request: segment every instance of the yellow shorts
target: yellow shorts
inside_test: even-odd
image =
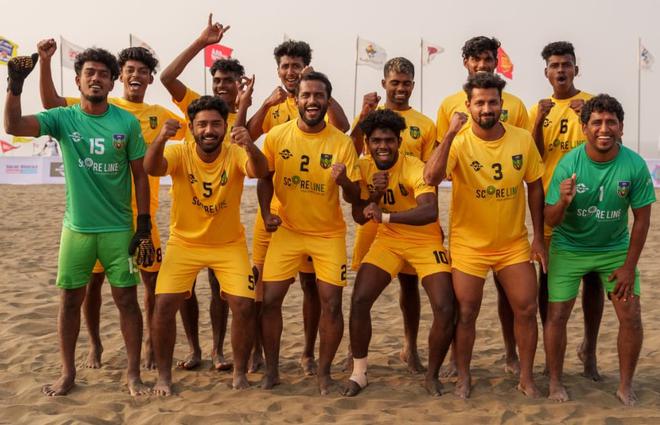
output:
[[[165,255],[156,285],[155,294],[186,293],[190,296],[194,282],[200,270],[208,267],[212,269],[221,285],[222,292],[231,295],[253,299],[255,298],[255,282],[251,271],[245,238],[231,243],[216,247],[193,247],[176,244],[168,243]]]
[[[264,282],[284,281],[295,277],[303,261],[311,256],[317,276],[319,280],[339,286],[346,286],[347,262],[345,236],[328,238],[329,237],[304,235],[280,226],[273,236],[265,259],[263,277]]]
[[[253,232],[252,263],[255,265],[263,265],[265,261],[266,255],[272,235],[271,232],[266,231],[262,216],[261,215],[260,210],[257,210]],[[303,273],[314,273],[314,269],[311,258],[307,257],[301,262],[299,271]]]
[[[138,265],[139,269],[147,272],[159,272],[163,258],[163,256],[159,231],[156,224],[154,220],[152,220],[152,226],[151,235],[155,250],[155,255],[154,262],[150,267],[139,266]],[[102,273],[105,271],[102,265],[98,259],[97,260],[93,269],[92,273]]]
[[[406,264],[413,269],[411,274],[417,274],[420,280],[427,276],[438,273],[444,272],[451,273],[450,261],[444,247],[440,241],[436,241],[430,240],[423,243],[397,240],[389,237],[377,237],[365,257],[362,263],[369,263],[389,273],[393,277],[397,275]]]
[[[464,247],[451,247],[450,251],[452,268],[467,274],[483,278],[487,276],[488,271],[492,268],[496,273],[507,266],[530,261],[531,249],[528,240],[525,239],[511,245],[508,249],[500,251],[488,251],[472,249]]]
[[[378,227],[378,223],[373,221],[369,221],[363,225],[356,225],[356,235],[354,243],[353,253],[351,266],[352,270],[357,271],[371,247],[376,237]],[[405,261],[400,273],[412,275],[417,274],[414,268]]]

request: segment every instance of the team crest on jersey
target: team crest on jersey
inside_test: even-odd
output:
[[[327,169],[331,167],[332,163],[332,154],[324,154],[322,153],[320,157],[320,164],[322,168]]]
[[[469,165],[475,170],[473,171],[477,172],[482,168],[483,168],[482,164],[475,160],[476,161],[471,161],[473,162]]]
[[[120,134],[113,134],[113,145],[115,149],[119,150],[123,149],[126,143],[126,135],[124,134],[118,133]]]
[[[228,180],[228,176],[226,170],[223,170],[221,174],[220,181],[221,186],[223,186],[227,184]]]
[[[402,196],[407,197],[409,193],[406,189],[403,184],[399,183],[399,189],[401,193]]]
[[[157,116],[150,116],[149,119],[150,128],[152,129],[156,129],[158,125],[158,120]]]
[[[80,142],[82,139],[82,137],[79,132],[75,131],[70,135],[71,140],[76,143]]]
[[[291,158],[293,155],[290,150],[286,149],[283,150],[279,152],[279,154],[284,160]]]
[[[512,161],[513,167],[517,170],[521,170],[521,169],[523,165],[523,155],[521,154],[517,154],[519,155],[513,155],[512,157]]]
[[[500,120],[502,122],[507,122],[508,120],[509,115],[508,110],[504,109],[501,111]]]
[[[617,193],[619,197],[624,198],[629,194],[631,182],[629,181],[618,181]]]
[[[409,130],[410,134],[410,136],[414,139],[418,139],[421,135],[421,130],[416,126],[410,126]]]
[[[192,184],[193,184],[197,182],[197,180],[194,175],[195,174],[190,173],[189,175],[188,173],[189,183]]]

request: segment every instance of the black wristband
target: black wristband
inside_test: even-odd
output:
[[[147,235],[150,234],[151,230],[151,221],[150,214],[139,214],[137,217],[137,225],[136,234],[143,234]]]

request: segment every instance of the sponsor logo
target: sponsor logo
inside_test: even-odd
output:
[[[410,135],[413,139],[417,139],[421,136],[421,132],[418,126],[411,126],[409,129]]]
[[[82,139],[82,137],[79,132],[75,131],[69,136],[73,142],[77,143],[81,141]]]
[[[519,155],[513,155],[512,158],[512,162],[514,169],[518,170],[522,170],[521,169],[523,165],[523,155],[521,154],[517,154]]]
[[[578,183],[576,186],[576,192],[581,194],[585,193],[590,190],[589,189],[584,183]]]
[[[332,154],[324,154],[322,153],[320,157],[320,164],[322,168],[327,169],[331,167],[332,163]]]
[[[316,182],[309,180],[304,179],[297,175],[289,177],[283,177],[283,185],[287,187],[291,187],[299,190],[303,192],[311,193],[316,194],[324,194],[326,191],[325,183]]]
[[[194,175],[195,174],[189,173],[191,174],[188,174],[189,183],[192,184],[196,183],[197,181],[197,180]]]
[[[151,129],[156,129],[158,125],[158,117],[156,116],[150,116],[149,119],[149,124]]]
[[[482,164],[475,160],[469,165],[475,170],[473,171],[477,172],[482,168],[483,168]]]
[[[617,193],[619,197],[624,198],[629,194],[631,182],[629,181],[618,181]]]
[[[564,152],[567,152],[585,143],[586,143],[586,139],[576,140],[565,140],[563,141],[559,139],[556,139],[552,142],[547,144],[546,150],[550,152],[556,150],[554,149],[559,149]]]
[[[5,174],[16,174],[25,175],[38,174],[38,165],[31,165],[27,164],[13,165],[7,164],[5,170]]]
[[[120,134],[113,134],[113,145],[117,151],[123,149],[126,144],[126,135],[124,134],[118,133]]]
[[[475,194],[476,199],[484,199],[488,200],[493,199],[500,201],[501,200],[506,200],[511,199],[516,197],[518,192],[518,186],[514,186],[505,188],[497,188],[492,185],[488,185],[486,188],[476,189]]]
[[[79,168],[86,168],[93,172],[97,174],[115,174],[119,172],[120,168],[119,163],[112,163],[96,162],[91,158],[88,157],[83,160],[78,158],[78,164]]]
[[[508,110],[504,109],[501,111],[500,120],[502,122],[506,122],[508,119],[509,115]]]
[[[543,127],[545,128],[549,127],[552,123],[552,121],[546,117],[545,119],[544,117]]]
[[[614,210],[601,210],[596,206],[592,205],[586,209],[577,209],[577,216],[582,217],[593,217],[600,221],[616,221],[622,218],[622,209]]]
[[[279,152],[279,154],[284,160],[291,158],[293,155],[290,150],[286,149],[283,150]]]

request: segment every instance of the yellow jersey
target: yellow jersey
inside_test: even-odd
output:
[[[160,132],[163,124],[169,119],[174,119],[180,122],[181,128],[171,140],[180,140],[184,137],[186,126],[186,121],[163,106],[144,103],[138,103],[132,102],[123,98],[114,97],[110,97],[107,102],[123,109],[132,114],[138,119],[143,135],[144,141],[147,147],[153,142]],[[159,195],[160,177],[148,176],[150,192],[150,213],[154,220],[159,201]],[[68,106],[80,103],[80,98],[65,97]],[[137,212],[137,205],[133,187],[132,204],[132,208],[135,213]]]
[[[496,252],[505,251],[514,243],[527,238],[527,229],[525,223],[526,207],[525,182],[533,182],[543,177],[544,167],[531,135],[528,131],[504,123],[505,134],[499,139],[494,141],[485,141],[477,137],[470,127],[457,135],[451,146],[447,166],[447,173],[452,178],[452,207],[450,231],[450,250],[466,248]]]
[[[352,181],[358,181],[360,177],[357,161],[357,155],[350,138],[332,125],[327,125],[319,133],[306,133],[299,129],[296,119],[285,124],[276,126],[268,132],[264,144],[264,153],[268,161],[270,171],[274,172],[273,181],[275,193],[281,204],[278,213],[282,220],[282,226],[291,230],[308,235],[333,237],[345,235],[346,228],[339,202],[339,187],[331,176],[332,163],[345,163],[348,178]]]
[[[449,128],[449,124],[454,112],[462,112],[468,114],[468,120],[461,130],[462,132],[471,125],[471,118],[466,106],[467,96],[466,92],[462,90],[445,98],[438,109],[436,125],[438,142],[441,142]],[[530,130],[530,128],[527,110],[523,102],[517,97],[507,92],[502,92],[503,105],[500,117],[500,122],[509,124],[513,126]]]
[[[386,213],[406,211],[417,207],[416,197],[426,193],[435,193],[435,187],[427,185],[423,177],[424,163],[416,157],[404,155],[400,155],[397,161],[388,171],[388,187],[379,202],[379,207]],[[413,242],[418,242],[431,240],[435,242],[443,240],[439,220],[425,225],[418,226],[396,223],[382,223],[378,225],[377,237],[384,237]],[[361,198],[366,200],[373,191],[373,174],[380,172],[371,156],[366,156],[359,159]]]
[[[405,119],[406,127],[401,134],[402,141],[399,151],[404,155],[413,156],[426,162],[430,156],[435,146],[437,137],[435,125],[431,119],[419,112],[412,107],[404,111],[394,111]],[[365,137],[363,154],[368,155],[368,150]],[[352,128],[359,124],[359,117],[355,117]],[[386,108],[381,104],[377,109],[381,110]]]
[[[165,147],[164,156],[167,161],[167,173],[172,177],[172,199],[169,241],[192,247],[212,247],[236,241],[244,237],[244,228],[240,221],[240,204],[248,157],[244,149],[234,144],[222,145],[220,155],[211,164],[201,160],[196,151],[196,144],[185,143]]]
[[[188,108],[193,101],[198,99],[202,96],[190,88],[186,87],[186,93],[181,101],[172,100],[174,104],[178,107],[183,114],[186,120],[185,129],[185,143],[195,143],[194,137],[188,125]],[[231,138],[230,134],[236,119],[237,114],[233,112],[229,112],[227,119],[227,129],[223,141],[224,145],[230,144]]]

